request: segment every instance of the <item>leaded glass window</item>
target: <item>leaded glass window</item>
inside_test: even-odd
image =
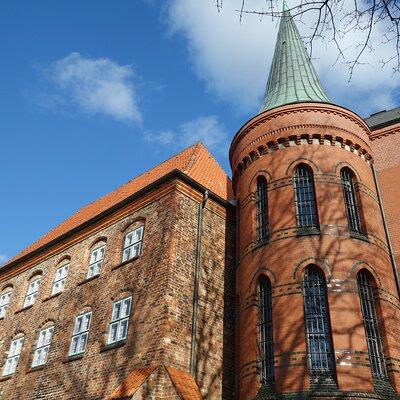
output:
[[[387,380],[387,374],[382,339],[380,333],[376,309],[373,286],[374,281],[372,275],[365,269],[359,272],[357,276],[358,289],[362,312],[369,355],[373,377]]]
[[[308,353],[308,361],[311,374],[334,374],[333,349],[329,319],[326,279],[320,269],[314,266],[310,266],[305,270],[302,283],[302,287],[304,303],[305,319]]]
[[[271,283],[269,279],[264,276],[260,281],[258,287],[259,315],[259,341],[260,363],[260,368],[261,382],[264,384],[268,382],[273,382],[274,378],[274,358],[273,335],[272,310],[272,294]]]
[[[347,168],[343,168],[341,171],[341,178],[344,197],[344,201],[345,205],[348,222],[349,230],[358,233],[363,233],[362,224],[360,216],[359,206],[358,201],[355,184],[356,184],[356,178],[354,174],[351,170]]]
[[[317,228],[318,226],[317,208],[316,203],[314,182],[312,170],[307,166],[302,164],[297,167],[293,178],[295,195],[295,201],[297,225],[298,228],[309,228],[313,227]]]
[[[268,205],[267,180],[261,176],[257,179],[256,204],[256,212],[257,232],[257,236],[258,240],[268,240],[269,236],[269,228]]]

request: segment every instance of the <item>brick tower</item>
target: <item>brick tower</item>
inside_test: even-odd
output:
[[[265,96],[260,112],[241,128],[232,141],[230,155],[238,214],[237,323],[237,366],[238,396],[239,400],[277,398],[396,398],[400,390],[400,350],[398,342],[399,294],[397,274],[389,248],[387,231],[376,181],[370,141],[371,130],[360,116],[345,108],[332,104],[324,92],[289,11],[285,7],[281,21]]]

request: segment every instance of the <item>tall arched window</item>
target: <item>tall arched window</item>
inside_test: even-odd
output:
[[[327,288],[325,277],[321,270],[314,266],[309,266],[304,273],[302,284],[302,288],[304,301],[305,319],[306,331],[308,350],[308,356],[310,372],[313,375],[334,375],[334,369],[333,344],[332,344],[328,305]]]
[[[301,163],[296,169],[293,178],[294,184],[297,227],[300,228],[318,228],[318,221],[313,174],[312,170],[307,166]]]
[[[261,176],[257,178],[256,203],[256,210],[257,232],[257,236],[258,240],[268,240],[269,236],[269,229],[268,206],[267,181],[265,177]]]
[[[260,368],[261,382],[262,384],[274,382],[274,358],[273,335],[272,310],[272,297],[271,282],[267,277],[263,277],[260,281],[258,287],[259,315],[259,340],[260,362]]]
[[[354,173],[348,168],[343,168],[341,171],[341,179],[343,190],[344,200],[348,222],[349,230],[353,232],[359,233],[363,233],[362,222],[360,216],[360,211],[359,204],[355,187],[357,181]]]
[[[376,306],[374,298],[374,278],[367,270],[363,269],[357,275],[358,290],[359,294],[366,336],[373,377],[380,379],[387,380],[387,374],[385,360],[381,335],[380,336],[379,322],[377,317]]]

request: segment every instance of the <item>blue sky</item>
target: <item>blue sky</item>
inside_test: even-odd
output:
[[[1,189],[0,204],[0,263],[39,237],[85,204],[108,192],[198,140],[203,140],[224,168],[230,172],[226,154],[230,139],[244,122],[256,113],[263,93],[276,35],[276,21],[248,17],[240,24],[236,11],[238,0],[226,1],[222,13],[217,13],[212,0],[130,1],[21,1],[3,0],[0,4],[0,41],[3,55],[0,65],[0,121],[1,143],[0,174]],[[320,56],[314,60],[324,85],[333,101],[354,109],[363,115],[397,105],[398,77],[380,69],[376,62],[385,50],[379,49],[378,54],[368,55],[369,65],[362,68],[349,85],[347,66],[338,64],[332,69],[333,49],[322,44],[313,52]]]

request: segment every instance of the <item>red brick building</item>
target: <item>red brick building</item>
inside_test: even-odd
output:
[[[364,120],[354,112],[330,102],[321,85],[290,14],[284,10],[264,100],[259,113],[242,126],[232,140],[230,154],[233,182],[200,142],[84,208],[9,261],[0,269],[0,400],[47,399],[211,399],[397,399],[400,392],[399,298],[400,226],[398,222],[400,190],[400,110],[382,111]]]

